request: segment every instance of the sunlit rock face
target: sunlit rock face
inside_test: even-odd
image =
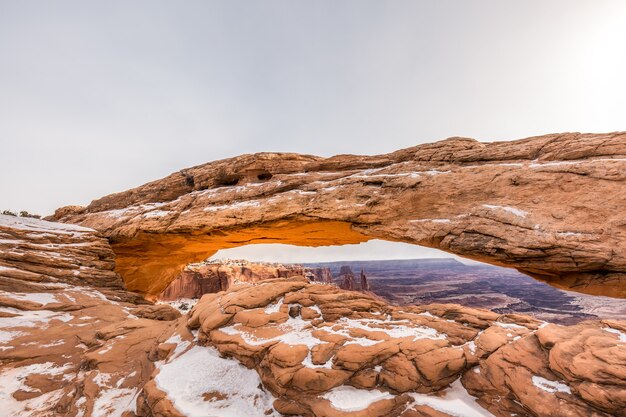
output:
[[[592,134],[567,133],[542,136],[509,142],[482,143],[472,139],[455,138],[376,156],[343,155],[327,158],[305,155],[269,153],[242,156],[185,169],[140,187],[101,198],[84,207],[67,207],[58,210],[53,219],[95,228],[112,241],[117,258],[117,269],[129,288],[153,297],[162,292],[186,264],[200,261],[218,250],[253,243],[282,243],[311,246],[356,243],[374,238],[412,243],[439,249],[489,263],[512,267],[562,288],[590,294],[626,297],[626,214],[626,133]]]
[[[203,296],[191,312],[184,316],[168,306],[151,304],[124,289],[113,269],[110,246],[97,232],[83,227],[25,219],[0,217],[0,266],[0,414],[15,417],[117,417],[274,416],[337,417],[493,416],[624,416],[626,383],[626,321],[589,321],[572,327],[551,325],[526,316],[501,314],[449,304],[434,304],[410,307],[393,307],[370,295],[296,277],[236,283],[227,290]],[[107,277],[98,286],[97,276]]]

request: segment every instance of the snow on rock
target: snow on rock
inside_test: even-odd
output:
[[[275,303],[268,305],[264,310],[266,314],[270,314],[274,313],[279,312],[281,306],[282,306],[284,299],[284,297],[282,297]]]
[[[54,294],[48,293],[21,293],[0,291],[0,297],[4,297],[22,301],[28,301],[37,303],[43,305],[50,304],[58,302]]]
[[[160,210],[155,210],[145,213],[143,216],[147,218],[156,218],[165,216],[171,214],[171,212],[170,211]]]
[[[337,321],[337,324],[344,327],[338,331],[333,328],[333,333],[350,337],[349,333],[350,329],[359,329],[371,332],[382,332],[393,338],[397,338],[412,337],[414,341],[421,339],[445,339],[447,335],[438,333],[435,329],[429,327],[412,325],[408,326],[401,321],[395,321],[368,319],[351,319],[344,317]]]
[[[187,417],[204,417],[208,416],[221,417],[262,417],[271,416],[278,417],[272,406],[274,397],[262,388],[261,381],[256,371],[248,369],[236,360],[221,358],[215,348],[195,346],[186,352],[160,367],[160,372],[155,378],[158,388],[165,392],[176,408]]]
[[[183,341],[180,335],[176,334],[169,338],[163,343],[169,343],[176,344],[176,348],[174,350],[171,355],[170,360],[173,360],[181,354],[190,346],[191,342],[189,341]]]
[[[546,392],[553,393],[559,392],[571,394],[571,390],[569,386],[563,383],[556,381],[551,381],[539,376],[532,376],[532,382],[534,386]]]
[[[470,395],[459,380],[456,380],[447,390],[443,391],[444,395],[440,397],[432,395],[413,393],[408,394],[414,399],[414,403],[408,407],[416,405],[425,405],[454,417],[496,417],[491,413],[476,403],[476,398]]]
[[[495,210],[499,209],[510,213],[518,217],[522,217],[522,218],[526,217],[529,213],[525,211],[518,208],[507,206],[493,205],[487,204],[483,204],[483,207],[490,209]]]
[[[84,227],[71,224],[57,223],[38,219],[12,216],[8,215],[0,215],[0,227],[5,227],[22,230],[41,232],[46,232],[56,234],[69,234],[87,232],[94,232],[94,230],[89,228]]]
[[[435,223],[451,223],[451,220],[446,218],[436,218],[432,219],[420,219],[410,220],[411,223],[422,223],[426,222]]]
[[[197,298],[181,298],[171,301],[160,300],[155,303],[161,305],[164,304],[169,305],[179,311],[180,313],[185,314],[187,313],[198,303],[199,299]]]
[[[494,326],[495,325],[502,328],[509,329],[518,329],[529,330],[525,327],[517,324],[512,323],[494,322]]]
[[[48,323],[52,320],[59,320],[66,322],[72,320],[73,316],[68,313],[57,313],[49,310],[29,311],[24,311],[13,308],[0,307],[0,312],[15,314],[13,317],[0,317],[0,328],[4,329],[16,327],[43,327],[43,325]]]
[[[239,325],[235,325],[221,328],[220,331],[230,335],[240,335],[243,340],[248,344],[252,346],[258,346],[274,342],[280,342],[291,345],[306,345],[309,349],[323,342],[312,335],[312,327],[309,322],[305,321],[301,317],[293,318],[291,317],[285,322],[276,327],[283,332],[279,335],[271,338],[261,338],[241,330]]]
[[[604,330],[604,331],[612,333],[617,335],[619,339],[620,342],[622,342],[626,343],[626,333],[623,332],[619,330],[610,327],[606,327],[602,329]]]
[[[330,402],[332,407],[340,411],[351,412],[363,410],[367,408],[372,404],[378,401],[388,399],[394,399],[393,395],[387,392],[376,389],[370,390],[355,388],[351,386],[339,386],[325,393],[322,397]]]
[[[136,412],[136,398],[138,393],[137,389],[121,388],[102,389],[94,403],[93,411],[91,415],[93,417],[121,417],[126,411]]]
[[[42,415],[51,415],[45,412],[59,399],[62,394],[62,390],[57,390],[48,392],[23,401],[18,401],[13,397],[13,393],[20,391],[36,393],[38,391],[30,387],[26,384],[26,378],[31,375],[48,375],[52,376],[64,373],[68,368],[68,366],[55,366],[51,361],[46,363],[34,364],[21,367],[4,369],[0,376],[0,402],[3,415],[14,417],[32,417]]]
[[[257,200],[253,200],[249,201],[243,201],[225,205],[221,205],[209,206],[203,209],[203,211],[208,212],[215,212],[228,209],[234,210],[235,209],[239,209],[251,207],[259,207],[261,204],[261,202]]]

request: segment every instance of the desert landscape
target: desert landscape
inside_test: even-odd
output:
[[[626,0],[314,0],[94,0],[0,1],[0,417],[626,417],[626,126]]]
[[[626,159],[626,133],[605,135],[562,134],[487,145],[466,139],[453,139],[374,157],[343,156],[329,159],[289,154],[263,154],[210,163],[178,172],[135,189],[101,198],[86,207],[62,207],[45,220],[7,215],[0,216],[0,378],[5,389],[0,400],[10,416],[154,416],[165,417],[227,415],[266,416],[623,416],[626,408],[626,322],[623,318],[625,259],[620,217],[626,194],[619,192]],[[436,247],[470,258],[511,267],[543,281],[538,283],[514,270],[481,265],[468,266],[452,259],[291,265],[206,259],[221,249],[264,241],[314,246],[365,241],[374,236]],[[550,193],[550,201],[570,201],[568,206],[524,199],[530,193]],[[436,192],[457,204],[441,206],[432,203]],[[614,199],[600,201],[610,188]]]
[[[365,271],[370,291],[394,305],[414,305],[434,303],[454,303],[476,308],[484,308],[500,313],[517,313],[526,314],[545,321],[561,324],[574,324],[584,320],[597,319],[621,319],[626,317],[626,303],[624,299],[587,295],[569,291],[564,291],[533,279],[510,268],[503,268],[485,264],[464,264],[454,259],[407,259],[409,260],[357,261],[305,264],[312,267],[329,268],[335,279],[335,283],[341,284],[341,266],[348,266],[356,277],[361,270]]]

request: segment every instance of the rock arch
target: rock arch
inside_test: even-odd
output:
[[[217,161],[176,172],[167,177],[124,192],[106,196],[85,207],[63,207],[51,219],[93,227],[109,239],[117,256],[117,268],[129,288],[153,297],[165,287],[184,264],[203,259],[219,249],[247,244],[276,242],[308,246],[356,243],[375,238],[411,243],[436,248],[476,260],[514,268],[561,288],[592,294],[626,298],[626,133],[596,134],[563,133],[530,138],[509,142],[482,143],[468,138],[453,138],[377,156],[341,155],[329,158],[285,153],[261,153]]]

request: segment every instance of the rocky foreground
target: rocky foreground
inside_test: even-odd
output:
[[[508,142],[482,143],[472,139],[455,138],[376,156],[341,155],[329,158],[308,155],[269,153],[241,156],[189,168],[131,190],[106,196],[85,207],[67,207],[57,210],[52,219],[94,228],[111,240],[119,272],[129,288],[152,298],[163,291],[184,265],[202,260],[221,249],[253,243],[283,243],[313,246],[355,243],[377,238],[432,247],[496,265],[512,267],[564,289],[590,294],[626,298],[626,132],[606,134],[555,134]]]
[[[30,416],[132,417],[137,416],[278,416],[282,415],[358,417],[371,416],[586,416],[626,416],[626,321],[590,321],[574,326],[557,326],[519,315],[505,315],[453,305],[427,305],[416,307],[392,307],[369,295],[295,277],[232,285],[227,291],[204,295],[189,314],[182,316],[169,306],[153,305],[125,289],[114,268],[112,249],[98,232],[77,226],[0,215],[0,404],[3,415],[15,417]]]

